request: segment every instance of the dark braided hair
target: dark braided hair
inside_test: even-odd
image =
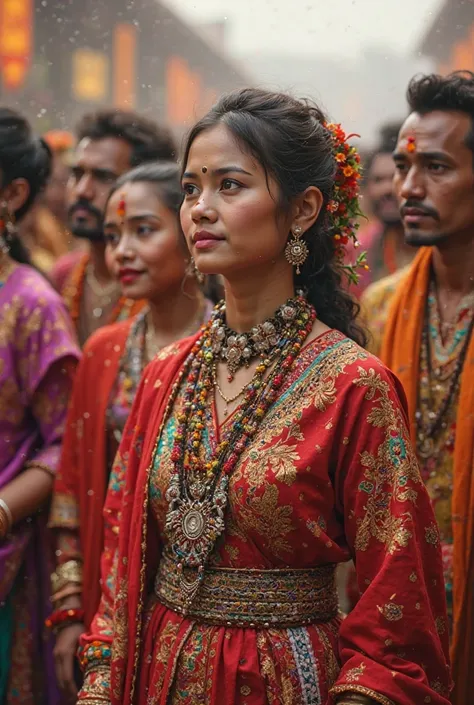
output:
[[[335,243],[325,209],[333,193],[336,165],[330,136],[324,125],[326,118],[319,108],[308,101],[298,100],[288,95],[248,87],[225,95],[218,102],[191,130],[186,143],[183,164],[186,164],[192,143],[199,134],[219,124],[225,125],[243,146],[262,166],[267,176],[276,180],[280,194],[279,210],[287,214],[293,200],[310,186],[318,187],[323,196],[323,206],[316,222],[304,235],[310,254],[301,268],[301,274],[295,277],[296,287],[304,289],[308,299],[316,309],[320,320],[330,327],[338,330],[362,345],[366,344],[366,334],[356,320],[360,307],[342,286],[342,272],[336,256]]]
[[[50,175],[52,155],[50,149],[44,141],[33,137],[30,125],[24,117],[10,108],[0,107],[0,188],[1,192],[17,179],[25,179],[29,187],[29,192],[24,204],[12,215],[19,221],[30,209],[39,194],[45,187]],[[27,250],[16,233],[11,233],[8,238],[10,256],[18,262],[30,264],[30,258]]]

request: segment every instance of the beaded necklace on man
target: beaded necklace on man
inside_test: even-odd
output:
[[[273,319],[255,327],[268,332],[264,342],[257,336],[260,346],[258,353],[260,360],[252,380],[244,389],[242,403],[236,411],[232,423],[225,427],[220,442],[211,457],[206,459],[202,451],[205,410],[215,386],[215,363],[223,357],[227,363],[229,375],[233,375],[240,367],[248,366],[255,357],[256,347],[251,348],[250,354],[240,354],[237,364],[237,356],[229,355],[234,346],[232,338],[236,341],[240,336],[227,328],[225,322],[225,304],[220,304],[193,349],[172,391],[165,416],[170,413],[182,383],[184,383],[183,402],[171,456],[173,467],[166,497],[169,504],[165,527],[171,549],[177,559],[180,573],[180,586],[189,608],[202,580],[205,568],[216,542],[225,530],[224,514],[227,506],[229,478],[243,453],[258,430],[263,419],[278,397],[279,392],[313,326],[316,315],[315,310],[301,295],[282,305]],[[255,329],[237,344],[241,351],[255,343]]]

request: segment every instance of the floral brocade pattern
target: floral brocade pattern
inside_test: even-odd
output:
[[[74,370],[79,353],[74,341],[72,329],[62,302],[43,277],[32,268],[9,262],[7,269],[0,274],[0,489],[6,486],[28,468],[37,467],[54,477],[57,468]],[[9,535],[0,542],[0,619],[3,639],[9,640],[8,653],[2,652],[1,668],[5,689],[0,698],[3,705],[35,705],[46,702],[56,702],[57,694],[53,671],[52,641],[44,623],[50,612],[49,595],[49,578],[52,568],[50,539],[45,530],[45,511],[36,511],[25,521],[16,523]],[[4,616],[10,608],[13,618],[10,626],[5,626]]]
[[[428,452],[423,452],[419,441],[418,454],[422,476],[432,501],[440,533],[445,585],[449,616],[452,617],[453,599],[453,530],[452,505],[454,455],[456,436],[456,427],[459,393],[459,386],[452,398],[440,428],[430,440]],[[427,368],[426,355],[420,355],[419,413],[425,424],[430,424],[430,411],[440,409],[443,401],[448,392],[458,357],[465,343],[471,321],[474,314],[474,294],[472,293],[463,298],[459,306],[453,324],[443,337],[436,293],[431,285],[428,301],[429,358],[432,372]]]
[[[438,547],[426,540],[425,529],[433,524],[433,517],[408,439],[403,411],[398,403],[396,381],[380,362],[333,330],[305,346],[277,401],[268,412],[250,446],[244,451],[230,480],[226,530],[211,558],[212,569],[308,569],[333,565],[354,557],[362,596],[357,610],[342,622],[338,616],[306,626],[245,629],[190,619],[163,604],[150,587],[143,597],[143,627],[135,643],[128,641],[127,617],[115,615],[111,702],[157,705],[231,704],[236,705],[317,705],[335,702],[331,693],[363,690],[382,703],[447,705],[449,675],[440,642],[432,638],[435,619],[445,622],[446,615],[436,587],[441,579]],[[148,496],[148,536],[166,548],[164,525],[167,512],[166,492],[171,468],[171,451],[182,395],[164,426],[150,469]],[[114,590],[125,590],[114,606],[121,611],[127,601],[126,586],[120,584],[105,592],[89,638],[107,641]],[[220,438],[213,404],[208,405],[204,452],[209,453]],[[138,422],[128,442],[121,447],[121,459],[133,450],[144,430]],[[132,668],[135,674],[132,696],[123,698],[124,678],[131,678]],[[440,676],[444,695],[436,694],[428,682]],[[112,574],[118,558],[110,546],[108,569]],[[390,620],[392,604],[400,607],[402,619]],[[87,680],[79,700],[91,703]],[[407,646],[407,632],[418,634],[420,640]],[[120,519],[109,516],[113,531]],[[150,388],[157,384],[149,371]]]

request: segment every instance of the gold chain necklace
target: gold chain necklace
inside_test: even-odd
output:
[[[213,380],[215,388],[222,399],[226,405],[223,413],[226,418],[228,414],[228,405],[234,402],[245,393],[247,389],[253,380],[246,384],[244,386],[236,395],[228,397],[225,395],[220,386],[217,377],[217,365],[214,365],[213,372]]]
[[[104,312],[104,309],[111,304],[113,295],[119,292],[119,288],[117,282],[113,281],[109,284],[105,286],[102,286],[95,275],[90,264],[86,267],[86,280],[92,292],[97,299],[98,306],[94,307],[93,311],[92,311],[94,318],[101,318]]]

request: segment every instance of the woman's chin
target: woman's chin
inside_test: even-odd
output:
[[[126,286],[122,285],[121,290],[122,297],[136,301],[149,298],[149,291],[144,289],[143,287],[133,286],[134,285]]]

